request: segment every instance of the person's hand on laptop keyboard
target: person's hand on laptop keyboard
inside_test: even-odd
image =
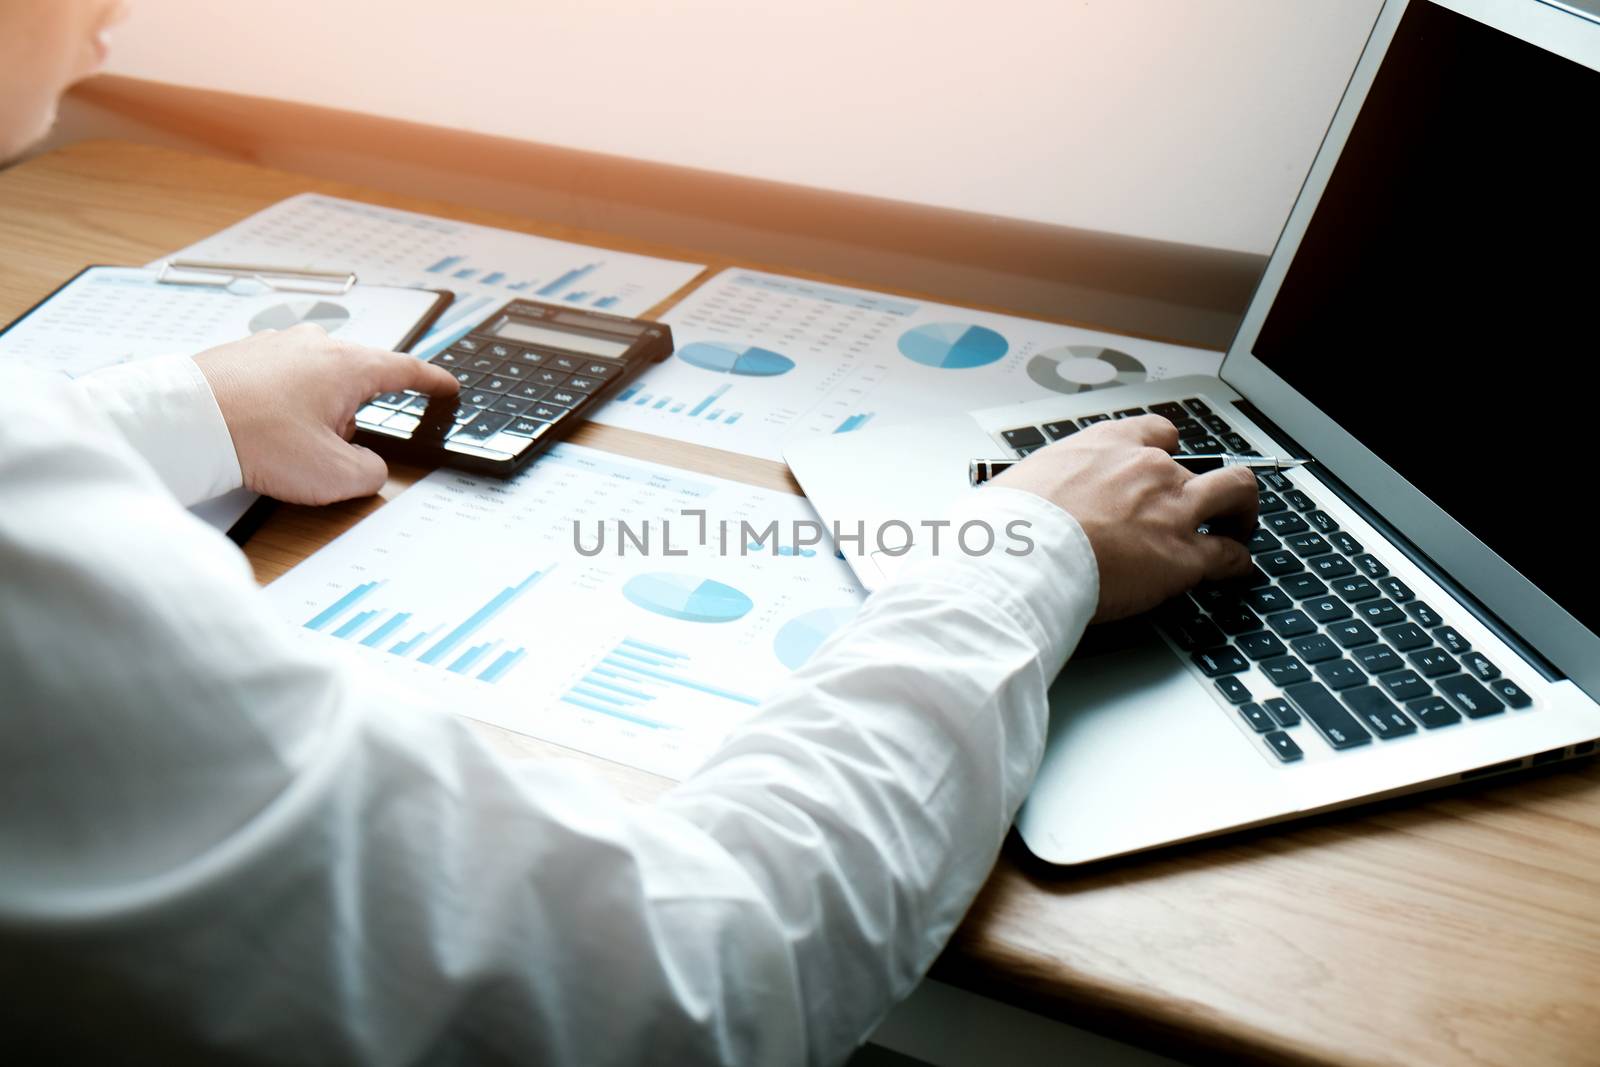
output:
[[[1236,538],[1196,532],[1204,523],[1248,533],[1255,526],[1258,490],[1254,474],[1246,468],[1227,468],[1195,476],[1167,454],[1179,443],[1176,428],[1165,418],[1151,415],[1101,423],[1039,451],[997,477],[993,483],[1035,493],[1072,514],[1087,534],[1100,570],[1100,602],[1094,621],[1107,621],[1142,613],[1204,580],[1221,580],[1248,574],[1252,560],[1243,543]]]

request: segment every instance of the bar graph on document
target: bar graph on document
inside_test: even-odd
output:
[[[1218,353],[742,269],[718,273],[662,317],[674,329],[676,356],[648,370],[632,387],[594,415],[596,421],[781,461],[784,444],[796,438],[857,431],[881,423],[897,422],[1183,374],[1215,374],[1221,358]]]
[[[700,265],[618,252],[314,194],[305,194],[281,202],[177,254],[188,258],[355,271],[363,282],[450,290],[458,299],[413,350],[425,359],[453,343],[509,299],[518,297],[601,309],[631,316],[643,313],[699,275]]]
[[[815,517],[802,498],[563,444],[508,482],[438,470],[267,588],[267,596],[302,635],[365,660],[409,689],[498,725],[675,777],[685,773],[833,631],[849,620],[862,596],[847,568],[828,552],[794,547],[791,524]],[[741,522],[762,530],[776,520],[782,533],[778,539],[745,543]],[[601,525],[625,521],[653,550],[620,540]],[[704,522],[680,514],[685,508],[705,513]]]

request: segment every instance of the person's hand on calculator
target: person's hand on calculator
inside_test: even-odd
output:
[[[369,449],[351,443],[355,412],[376,394],[410,389],[436,396],[454,396],[460,386],[448,371],[410,356],[335,340],[319,327],[304,324],[285,331],[269,331],[201,353],[194,358],[213,391],[233,441],[246,488],[290,503],[321,504],[377,492],[388,478],[386,462]]]
[[[1244,532],[1254,529],[1259,498],[1255,476],[1249,469],[1234,467],[1196,475],[1180,466],[1167,454],[1179,444],[1174,424],[1159,416],[1149,415],[1098,424],[1040,451],[1001,474],[992,484],[1030,491],[1058,505],[1077,520],[1091,543],[1100,571],[1100,602],[1094,621],[1118,619],[1146,611],[1203,580],[1219,580],[1248,574],[1251,557],[1242,542],[1232,537],[1197,533],[1202,523]]]

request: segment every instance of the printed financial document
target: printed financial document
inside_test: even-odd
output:
[[[800,497],[563,443],[507,482],[439,469],[265,589],[278,611],[307,637],[367,658],[408,686],[429,691],[441,708],[672,778],[683,778],[794,669],[855,614],[865,594],[824,541],[809,544],[815,514]]]
[[[591,416],[596,421],[781,462],[785,443],[798,437],[851,432],[865,427],[1187,374],[1216,374],[1222,353],[921,301],[745,269],[730,269],[717,274],[662,317],[673,329],[677,353]]]

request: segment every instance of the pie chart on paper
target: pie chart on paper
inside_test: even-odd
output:
[[[252,333],[268,330],[286,330],[298,325],[309,324],[320,326],[329,333],[334,333],[348,322],[351,316],[348,310],[340,304],[321,300],[306,300],[289,302],[269,307],[259,312],[250,320],[249,328]]]
[[[723,623],[738,620],[754,608],[754,602],[741,591],[723,583],[693,575],[669,573],[647,573],[631,578],[622,589],[625,598],[637,606],[653,613],[678,620],[703,623]]]
[[[1009,350],[1009,343],[1000,333],[984,327],[966,323],[939,323],[917,326],[899,337],[898,346],[902,354],[916,363],[940,369],[968,369],[984,366],[1000,360]]]
[[[795,364],[791,359],[776,352],[753,346],[733,346],[707,342],[692,342],[677,350],[678,357],[691,365],[715,372],[754,377],[775,377],[786,373],[794,368]]]
[[[773,640],[774,655],[789,669],[794,670],[802,666],[831,635],[854,618],[858,610],[857,606],[824,608],[802,614],[792,619],[780,628]]]
[[[1073,345],[1046,350],[1032,357],[1026,368],[1029,378],[1038,385],[1057,393],[1072,394],[1119,385],[1140,383],[1149,379],[1146,367],[1134,357],[1118,350],[1092,345]]]

